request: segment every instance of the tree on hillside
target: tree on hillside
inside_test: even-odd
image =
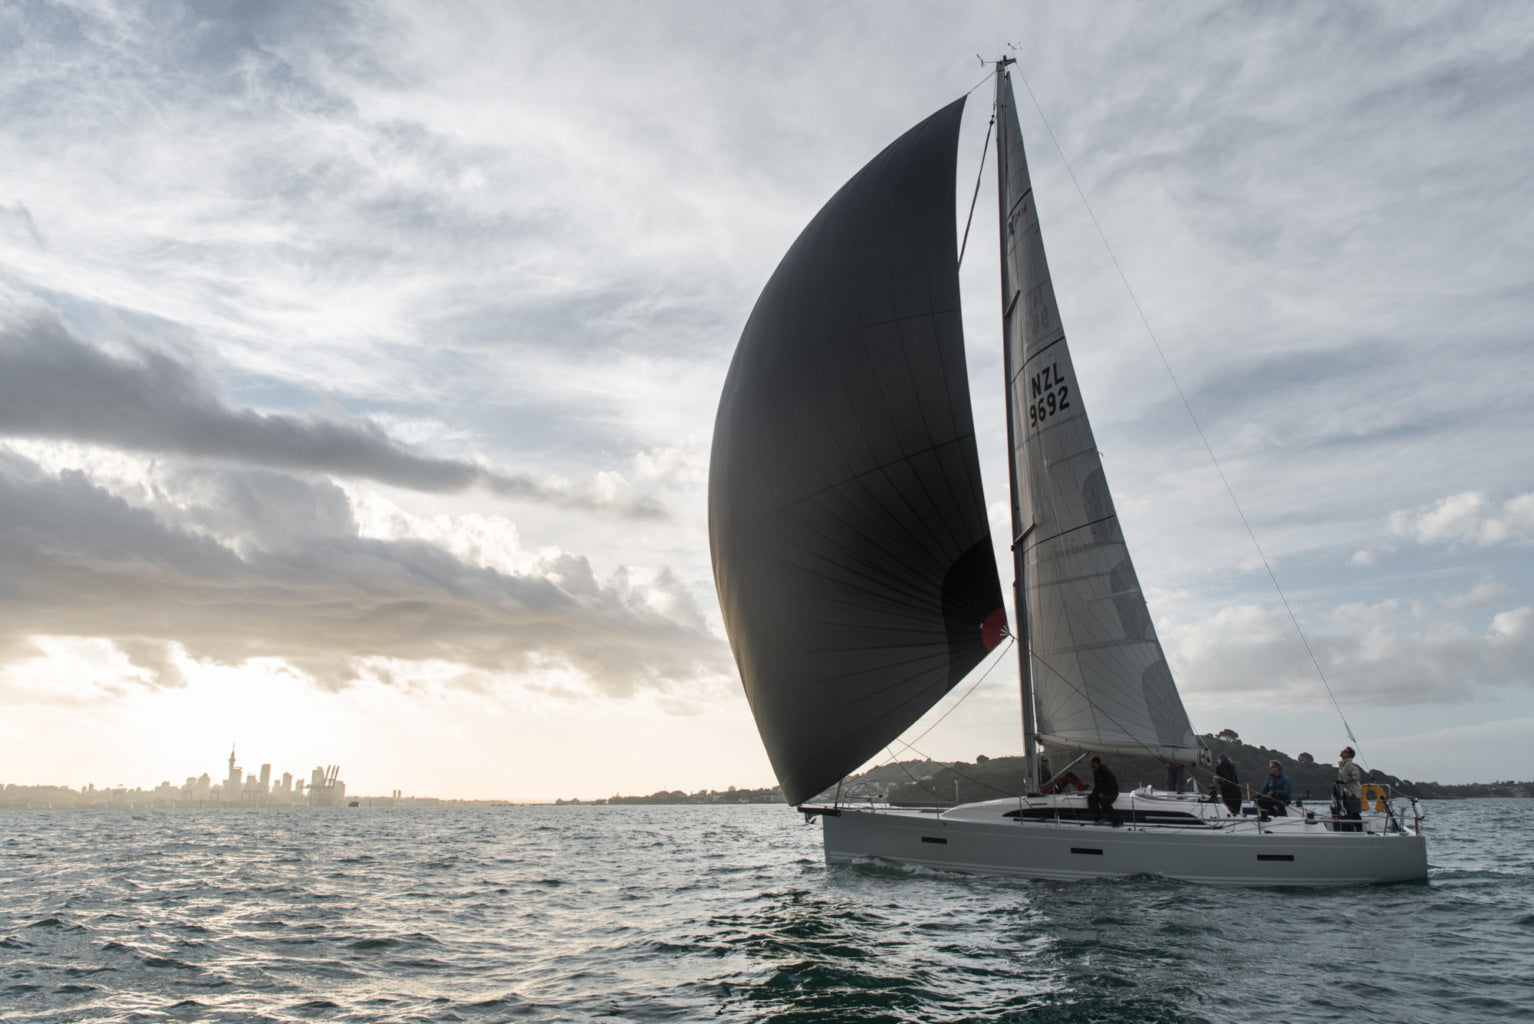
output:
[[[1218,739],[1224,740],[1230,742],[1240,742],[1239,734],[1233,729],[1228,728],[1220,730],[1216,735]]]
[[[1312,755],[1307,752],[1302,752],[1297,757],[1298,764],[1307,765],[1311,765],[1315,763]]]

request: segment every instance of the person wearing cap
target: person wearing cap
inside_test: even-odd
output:
[[[1106,820],[1117,827],[1118,823],[1111,806],[1119,794],[1119,785],[1114,774],[1101,761],[1099,757],[1094,756],[1090,759],[1093,787],[1088,796],[1088,807],[1096,816],[1098,821]]]
[[[1290,781],[1284,773],[1280,761],[1270,760],[1267,776],[1256,802],[1260,813],[1276,816],[1288,816],[1286,808],[1291,799],[1292,789]]]
[[[1240,814],[1241,792],[1236,771],[1227,754],[1223,752],[1218,755],[1218,762],[1215,769],[1220,797],[1231,815]]]
[[[1337,787],[1340,792],[1342,809],[1341,818],[1348,822],[1361,822],[1362,791],[1363,771],[1353,760],[1356,755],[1351,746],[1346,746],[1340,751],[1339,758]],[[1339,831],[1362,831],[1362,824],[1339,825]]]

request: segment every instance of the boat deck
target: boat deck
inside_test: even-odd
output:
[[[1191,795],[1142,789],[1120,795],[1111,820],[1098,819],[1088,809],[1083,794],[1007,798],[945,807],[897,807],[873,802],[826,807],[800,806],[807,818],[822,817],[827,860],[831,863],[882,861],[956,871],[997,873],[1058,880],[1149,875],[1228,885],[1342,885],[1421,880],[1428,870],[1420,821],[1409,801],[1367,812],[1357,821],[1333,819],[1329,805],[1290,807],[1288,816],[1265,816],[1246,806],[1234,816],[1221,804]]]
[[[1088,829],[1169,830],[1195,829],[1257,834],[1305,835],[1338,834],[1401,834],[1413,831],[1414,814],[1404,802],[1381,810],[1366,810],[1356,822],[1332,819],[1329,803],[1322,801],[1298,802],[1289,806],[1285,815],[1264,815],[1252,804],[1243,805],[1241,814],[1231,814],[1222,802],[1195,795],[1142,788],[1122,794],[1114,805],[1112,819],[1105,819],[1089,810],[1084,793],[1005,798],[948,806],[900,806],[871,802],[828,807],[800,807],[806,815],[834,814],[841,810],[874,810],[884,814],[950,822],[1037,822],[1060,826],[1073,825]]]

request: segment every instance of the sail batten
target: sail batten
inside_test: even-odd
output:
[[[988,652],[1002,603],[983,496],[963,348],[953,209],[960,99],[918,125],[884,150],[837,192],[797,239],[766,285],[736,347],[716,420],[709,479],[709,527],[715,579],[727,632],[756,722],[786,800],[797,804],[826,789],[888,744],[964,677]]]

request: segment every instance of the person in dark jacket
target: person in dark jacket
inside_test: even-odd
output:
[[[1232,815],[1239,815],[1241,804],[1241,792],[1236,771],[1227,754],[1221,753],[1218,757],[1218,762],[1215,769],[1220,797]]]
[[[1268,773],[1256,802],[1260,813],[1276,816],[1288,816],[1286,808],[1291,799],[1292,789],[1290,781],[1284,773],[1280,761],[1270,760]]]
[[[1119,786],[1115,776],[1101,761],[1097,756],[1090,758],[1093,787],[1088,796],[1088,808],[1096,815],[1098,821],[1107,820],[1116,826],[1118,822],[1111,807],[1119,794]]]

